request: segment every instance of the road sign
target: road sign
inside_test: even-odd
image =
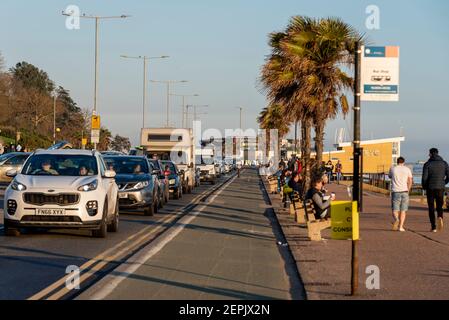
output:
[[[98,129],[94,129],[92,130],[91,131],[91,143],[99,143],[100,141],[100,130]]]
[[[361,101],[399,101],[399,46],[362,46],[361,63]]]
[[[87,138],[82,138],[82,146],[86,146],[88,142]]]
[[[91,125],[91,129],[94,130],[98,130],[102,127],[101,126],[100,116],[96,115],[93,115],[92,118]]]
[[[349,240],[347,239],[358,240],[359,238],[359,216],[357,208],[357,202],[349,201],[333,201],[331,205],[331,235],[332,239],[339,240]]]

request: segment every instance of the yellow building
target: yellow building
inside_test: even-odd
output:
[[[405,141],[405,137],[398,137],[394,138],[383,139],[362,141],[361,146],[363,149],[363,173],[387,173],[392,165],[396,164],[397,158],[399,158],[401,154],[401,142]],[[340,143],[336,145],[337,150],[323,153],[323,161],[328,162],[330,158],[334,165],[335,165],[339,159],[342,164],[343,170],[343,174],[352,175],[353,171],[353,149],[351,141],[344,143]]]

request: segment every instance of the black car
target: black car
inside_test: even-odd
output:
[[[168,179],[169,183],[169,187],[170,193],[172,193],[174,199],[178,199],[182,198],[183,191],[182,190],[182,179],[181,174],[176,165],[171,161],[161,161],[161,162],[164,167],[164,172]]]

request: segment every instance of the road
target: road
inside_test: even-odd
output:
[[[0,276],[0,299],[104,299],[302,299],[304,295],[296,266],[287,248],[277,244],[285,242],[256,171],[248,169],[243,172],[240,178],[231,175],[221,178],[217,186],[203,185],[179,201],[172,200],[155,217],[144,217],[142,213],[121,211],[120,230],[117,234],[108,234],[107,239],[94,239],[85,231],[40,231],[24,234],[19,237],[5,237],[0,230],[0,265],[2,272]],[[68,266],[78,266],[82,272],[80,290],[70,290],[66,285]],[[111,282],[116,284],[113,290],[106,289]]]
[[[0,275],[0,299],[15,299],[42,298],[34,296],[66,275],[66,268],[71,265],[78,266],[88,265],[88,268],[93,268],[102,272],[94,274],[95,280],[104,275],[104,272],[116,267],[118,263],[127,257],[169,227],[172,220],[177,219],[182,211],[189,212],[193,207],[192,203],[199,200],[230,177],[222,177],[217,186],[205,184],[198,188],[190,195],[185,194],[181,200],[170,200],[168,204],[153,217],[145,217],[142,212],[120,211],[120,229],[118,233],[109,233],[107,239],[97,239],[90,237],[89,231],[63,230],[45,231],[41,230],[15,237],[6,237],[3,233],[3,210],[0,211],[0,267],[2,271]],[[3,192],[0,190],[0,204],[3,208]],[[90,285],[92,281],[87,281],[81,289]],[[105,264],[104,269],[95,266],[99,264]],[[70,294],[61,298],[72,298]],[[109,260],[114,263],[103,263]]]

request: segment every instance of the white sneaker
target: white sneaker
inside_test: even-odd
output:
[[[403,228],[400,228],[399,231],[400,232],[404,232],[407,231]]]
[[[436,229],[432,229],[431,231],[432,233],[436,233],[438,231]]]

